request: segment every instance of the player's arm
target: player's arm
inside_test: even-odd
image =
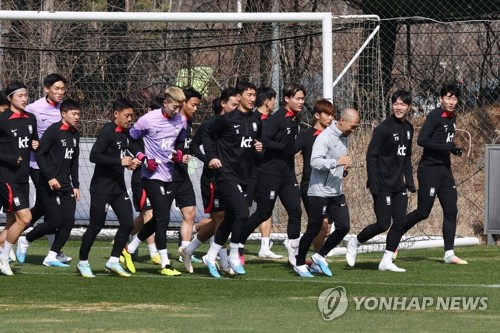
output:
[[[54,145],[58,139],[59,129],[55,126],[51,126],[45,131],[40,144],[39,149],[35,153],[35,159],[43,176],[48,180],[54,179],[57,175],[56,167],[55,169],[47,159],[49,154],[52,149],[58,149]]]
[[[218,158],[216,140],[224,131],[229,125],[229,124],[226,118],[221,116],[219,117],[207,126],[207,130],[202,134],[202,140],[206,156],[209,161],[213,160],[214,158]]]
[[[404,162],[403,171],[405,179],[405,185],[407,189],[411,192],[415,192],[416,190],[414,182],[413,174],[412,157],[412,145],[414,130],[413,131],[413,127],[408,121],[408,125],[410,133],[410,139],[408,143],[408,146]]]
[[[71,174],[72,185],[74,189],[79,189],[79,184],[80,186],[79,179],[79,159],[80,151],[79,144],[80,140],[79,133],[77,133],[75,139],[76,137],[76,143],[75,152],[72,157]]]
[[[380,187],[379,180],[378,176],[380,172],[379,167],[379,156],[388,133],[387,129],[383,125],[379,125],[374,131],[366,153],[367,182],[367,186],[372,194],[376,194],[380,191]]]
[[[203,122],[195,133],[192,139],[190,146],[191,153],[195,156],[201,161],[205,164],[208,164],[209,161],[206,156],[202,151],[200,147],[203,144],[202,139],[203,135],[202,135],[206,130],[206,122]]]
[[[436,112],[431,112],[427,117],[421,129],[418,137],[417,144],[421,147],[434,150],[445,151],[449,152],[455,148],[453,142],[438,142],[434,139],[432,139],[432,135],[440,123],[439,114]]]
[[[262,124],[263,128],[262,133],[262,142],[264,149],[280,150],[282,151],[285,149],[286,143],[277,142],[275,138],[277,134],[285,125],[284,123],[285,119],[284,117],[273,116],[268,120]]]
[[[107,149],[112,142],[114,137],[114,133],[110,132],[110,126],[108,126],[103,128],[97,137],[95,142],[91,149],[90,156],[90,161],[93,163],[111,166],[122,165],[121,157],[116,157],[110,156],[106,153]]]

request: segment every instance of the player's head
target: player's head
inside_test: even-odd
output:
[[[190,88],[184,88],[183,90],[186,100],[186,101],[182,109],[182,113],[186,116],[188,117],[192,117],[196,112],[202,98],[201,93],[200,93],[196,90],[194,88],[188,87]]]
[[[276,92],[273,88],[269,87],[259,87],[257,90],[255,104],[257,108],[265,108],[265,112],[271,113],[274,111],[277,93]]]
[[[48,75],[44,78],[43,85],[46,96],[48,102],[54,104],[54,105],[60,103],[63,99],[66,92],[66,85],[67,81],[61,74],[53,73]]]
[[[216,115],[221,113],[222,112],[221,99],[222,98],[218,97],[213,99],[211,104],[212,106],[212,110]]]
[[[440,97],[441,107],[444,111],[451,112],[455,111],[460,99],[461,95],[461,90],[457,85],[453,84],[446,84],[441,88]]]
[[[355,109],[349,108],[345,109],[343,109],[340,114],[340,118],[337,122],[336,124],[337,128],[341,131],[343,136],[347,136],[354,132],[359,125],[360,120],[358,112]]]
[[[325,99],[320,100],[316,101],[313,107],[313,115],[316,120],[316,124],[318,124],[323,128],[329,127],[334,118],[335,108],[333,104],[329,101]]]
[[[255,104],[256,96],[256,92],[257,88],[253,83],[245,81],[241,82],[238,82],[235,89],[236,89],[237,95],[239,102],[238,108],[242,111],[245,112],[253,110]]]
[[[9,83],[5,90],[5,93],[10,104],[10,109],[13,111],[20,111],[24,110],[28,102],[29,98],[27,88],[25,84],[19,81],[14,81]]]
[[[282,94],[283,92],[283,97],[286,108],[294,112],[298,112],[302,111],[305,100],[306,93],[305,89],[302,85],[295,83],[288,83],[283,89]]]
[[[9,100],[8,100],[4,90],[1,90],[0,93],[0,112],[2,112],[9,108],[10,106]]]
[[[135,106],[133,102],[125,98],[118,98],[113,104],[112,109],[113,107],[114,121],[119,127],[124,128],[130,128],[132,124],[133,117],[134,111]]]
[[[163,100],[165,100],[161,97],[157,96],[151,99],[148,112],[152,110],[154,110],[161,109],[163,106]]]
[[[165,94],[163,104],[163,113],[169,117],[173,117],[175,115],[180,112],[186,100],[185,94],[182,89],[178,87],[173,86],[169,87],[165,90]]]
[[[60,106],[60,110],[63,123],[64,123],[72,127],[77,128],[78,122],[79,122],[80,114],[81,107],[79,102],[75,100],[69,99],[67,99],[62,102]]]
[[[224,113],[234,111],[238,106],[238,100],[237,93],[236,89],[232,88],[227,88],[221,91],[220,100],[222,111]]]
[[[394,93],[391,98],[393,115],[398,119],[402,119],[406,117],[411,107],[412,101],[411,93],[408,91],[400,89],[395,92]]]

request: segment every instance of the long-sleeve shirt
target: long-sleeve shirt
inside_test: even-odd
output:
[[[209,179],[215,177],[215,170],[208,167],[209,162],[210,162],[205,154],[201,149],[201,147],[203,144],[203,135],[206,131],[208,125],[214,121],[220,115],[214,115],[202,122],[201,124],[193,137],[190,144],[190,149],[191,153],[199,159],[204,164],[203,166],[202,177]]]
[[[308,191],[308,196],[329,197],[343,194],[342,180],[344,167],[337,165],[337,160],[341,157],[346,155],[347,151],[347,137],[343,136],[341,131],[336,126],[336,122],[333,122],[329,127],[319,134],[314,143],[311,155],[311,176]]]
[[[268,120],[263,123],[262,140],[264,151],[260,172],[273,175],[289,177],[291,176],[295,177],[295,165],[294,146],[299,127],[299,122],[298,115],[291,111],[284,108],[282,108],[272,114]]]
[[[0,182],[19,183],[27,183],[29,180],[29,170],[30,152],[32,149],[32,140],[38,140],[37,125],[36,119],[34,115],[28,112],[15,113],[8,109],[0,114]],[[19,156],[22,160],[18,164]]]
[[[310,163],[313,145],[316,139],[322,130],[311,127],[299,133],[295,142],[295,154],[300,152],[303,157],[303,164],[301,182],[301,187],[309,183],[311,172],[311,167]]]
[[[43,136],[40,141],[40,147],[36,152],[35,157],[41,172],[41,179],[40,184],[43,189],[50,190],[48,181],[54,178],[58,181],[61,187],[58,191],[65,192],[69,192],[74,188],[79,188],[79,178],[78,174],[79,158],[79,132],[75,129],[68,126],[60,121],[53,124],[46,129]]]
[[[451,166],[450,153],[455,147],[453,140],[456,128],[456,118],[454,114],[450,117],[446,117],[445,114],[441,108],[437,108],[429,113],[421,129],[418,137],[417,144],[423,148],[423,154],[419,164],[430,166],[440,165]]]
[[[142,167],[142,178],[159,180],[165,182],[169,182],[173,181],[174,164],[171,160],[173,152],[179,143],[184,141],[186,136],[186,119],[179,113],[169,118],[161,109],[157,109],[149,112],[138,119],[138,120],[130,130],[131,137],[136,140],[143,138],[144,144],[144,152],[149,159],[155,159],[159,164],[155,171],[149,171],[144,163]]]
[[[46,97],[43,97],[26,106],[25,111],[32,113],[36,117],[37,121],[37,127],[38,137],[41,139],[44,133],[49,126],[61,120],[60,107],[60,103],[56,104],[49,103]],[[30,167],[35,169],[39,169],[33,152],[30,157]]]
[[[131,148],[130,141],[127,129],[123,129],[114,122],[111,122],[104,125],[99,133],[90,153],[90,161],[95,164],[94,173],[91,180],[90,189],[91,193],[110,194],[118,194],[126,191],[124,176],[124,168],[121,163],[122,158],[128,156],[133,157],[135,152],[130,150]]]
[[[407,190],[407,188],[414,191],[413,170],[411,162],[412,149],[413,127],[408,121],[404,120],[403,121],[391,116],[380,123],[375,129],[368,147],[366,156],[367,170],[367,186],[372,193],[385,192],[393,193]]]
[[[181,150],[184,155],[191,153],[190,147],[192,140],[192,120],[184,116],[186,123],[186,134],[184,140],[179,142],[175,148],[175,150]],[[189,177],[187,165],[183,163],[174,164],[174,173],[173,177],[174,181],[181,181]]]
[[[237,109],[216,118],[207,126],[207,130],[203,133],[203,144],[208,161],[217,158],[221,161],[222,167],[216,170],[216,181],[236,181],[237,183],[246,185],[251,176],[254,163],[254,144],[255,139],[260,139],[261,131],[261,126],[260,119],[252,112],[242,112]]]

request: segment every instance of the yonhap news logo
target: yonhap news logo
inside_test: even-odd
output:
[[[366,311],[423,311],[427,310],[442,311],[483,311],[488,309],[488,297],[471,297],[459,296],[437,297],[364,297],[353,297],[354,307],[355,311],[365,310]],[[318,308],[324,321],[330,321],[343,315],[347,310],[349,304],[346,289],[342,286],[338,286],[333,288],[329,288],[323,291],[318,298]]]

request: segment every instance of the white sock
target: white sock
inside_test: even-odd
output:
[[[162,249],[164,250],[159,250],[158,253],[160,254],[161,262],[161,266],[164,267],[167,265],[170,265],[170,261],[168,257],[167,249]]]
[[[290,240],[290,244],[292,248],[298,248],[299,246],[300,240],[300,236],[299,238],[293,239]]]
[[[221,261],[221,265],[223,268],[227,268],[229,266],[228,259],[227,249],[225,248],[221,248],[218,253],[218,257],[219,256]]]
[[[118,257],[110,256],[108,260],[108,263],[112,264],[113,263],[117,263],[119,262],[119,258]]]
[[[214,241],[214,237],[216,236],[212,236],[209,240],[210,245],[212,245]]]
[[[55,239],[55,234],[47,234],[46,236],[50,246],[51,248],[53,244]]]
[[[89,264],[89,261],[87,260],[81,260],[80,259],[79,264],[83,264],[81,265],[85,264]]]
[[[148,248],[151,259],[152,258],[155,256],[158,251],[157,250],[156,244],[154,243],[150,244],[148,244]]]
[[[51,261],[55,261],[57,260],[56,255],[57,257],[57,252],[51,251],[49,251],[47,257],[46,255],[46,260],[50,262]]]
[[[6,240],[5,239],[4,245],[4,249],[0,254],[0,259],[4,259],[8,260],[9,258],[10,252],[13,247],[13,244],[10,243]]]
[[[358,236],[354,237],[355,241],[357,246],[359,246],[363,243],[360,243],[357,237]]]
[[[195,236],[193,240],[186,246],[185,250],[187,254],[192,255],[194,252],[202,243],[199,239]]]
[[[183,247],[187,247],[190,243],[190,241],[181,241],[181,246]]]
[[[238,250],[239,248],[239,244],[237,243],[230,243],[230,248],[229,259],[235,261],[240,262],[239,258],[239,254]]]
[[[454,250],[447,250],[446,252],[445,250],[444,258],[446,258],[450,256],[454,256],[455,254],[454,255]]]
[[[269,251],[269,247],[270,239],[269,237],[262,237],[261,240],[261,246],[260,250],[261,252],[265,252]]]
[[[218,254],[222,247],[223,246],[218,244],[214,242],[213,242],[210,247],[207,253],[207,257],[210,262],[214,263]]]
[[[385,250],[382,260],[382,262],[390,264],[391,262],[392,264],[392,257],[394,253],[394,252],[386,250]]]
[[[240,243],[238,244],[239,248],[245,248],[245,244]]]
[[[132,239],[127,246],[127,251],[130,253],[134,253],[137,249],[139,246],[141,242],[138,238],[137,235],[134,235],[132,238]]]

